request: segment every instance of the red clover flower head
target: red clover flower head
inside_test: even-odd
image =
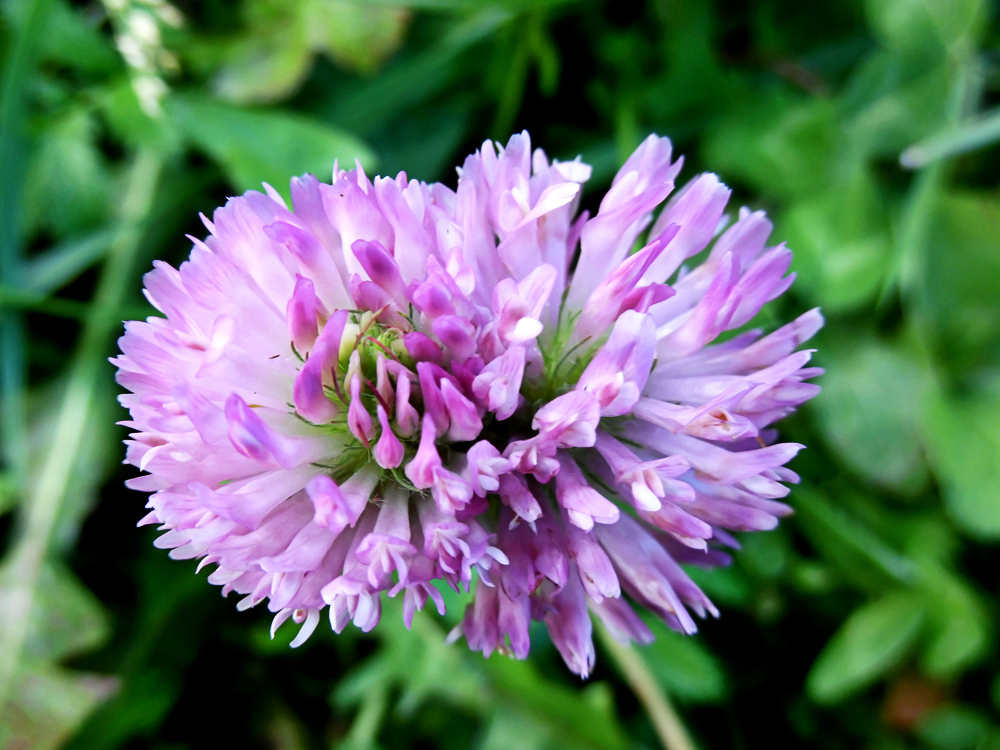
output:
[[[402,595],[405,624],[431,599],[443,614],[441,584],[475,594],[457,631],[475,651],[528,655],[530,620],[542,620],[570,669],[585,678],[594,665],[590,612],[619,639],[648,642],[652,635],[632,607],[643,607],[685,634],[697,630],[691,614],[719,613],[679,564],[725,565],[732,531],[770,530],[791,509],[779,500],[798,477],[784,466],[802,446],[777,442],[768,426],[817,393],[809,350],[796,351],[824,322],[816,309],[767,335],[752,329],[713,344],[720,335],[741,327],[792,284],[789,249],[765,246],[772,226],[762,213],[742,209],[728,229],[723,214],[731,192],[712,174],[700,174],[675,194],[653,221],[653,212],[671,194],[683,160],[671,161],[671,141],[651,135],[622,166],[594,217],[576,211],[590,167],[580,161],[552,162],[521,133],[502,146],[487,142],[460,167],[457,189],[398,177],[369,179],[361,168],[334,171],[332,185],[308,176],[291,179],[291,209],[273,188],[232,199],[205,222],[210,235],[178,269],[158,261],[144,279],[147,298],[164,316],[129,322],[115,363],[131,417],[127,461],[145,472],[128,485],[151,494],[144,523],[159,524],[172,557],[216,565],[208,580],[243,595],[241,611],[267,600],[276,628],[290,618],[301,625],[293,647],[310,637],[325,610],[338,633],[350,622],[368,632],[380,621],[382,594]],[[684,262],[710,247],[693,268]]]

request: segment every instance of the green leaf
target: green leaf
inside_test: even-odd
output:
[[[834,168],[838,135],[834,109],[829,102],[821,99],[807,100],[783,94],[777,94],[736,109],[708,134],[704,148],[708,163],[728,179],[743,179],[755,189],[782,198],[800,198],[827,188]]]
[[[515,747],[519,750],[544,750],[552,738],[547,727],[533,718],[529,713],[509,708],[495,712],[478,750],[508,750]]]
[[[407,59],[400,60],[389,66],[386,71],[369,83],[332,100],[322,111],[329,120],[358,132],[369,132],[380,129],[400,116],[406,109],[427,101],[442,91],[457,72],[457,59],[460,54],[476,44],[488,38],[512,19],[512,14],[496,6],[486,5],[473,15],[458,21],[447,30],[433,46]]]
[[[401,43],[411,14],[405,7],[379,7],[360,0],[308,0],[301,4],[303,20],[311,46],[315,49],[325,51],[340,65],[346,68],[369,74],[375,72],[382,62],[397,50]]]
[[[925,437],[934,470],[942,487],[946,509],[954,521],[965,531],[983,539],[1000,539],[1000,426],[1000,395],[981,392],[961,399],[935,391],[928,395],[922,413]]]
[[[28,639],[25,645],[25,656],[39,660],[60,661],[73,656],[93,650],[102,645],[110,635],[109,623],[99,601],[71,572],[60,566],[49,564],[42,568],[34,603]]]
[[[745,608],[750,605],[753,599],[753,590],[745,574],[735,565],[711,569],[706,569],[693,565],[684,565],[684,570],[689,576],[709,597],[714,602],[721,607]]]
[[[990,723],[987,717],[977,710],[968,706],[956,705],[937,708],[920,721],[916,733],[921,739],[936,750],[976,750],[989,735],[991,731]]]
[[[26,660],[15,678],[17,688],[0,711],[0,748],[30,748],[34,750],[53,750],[61,746],[88,714],[100,703],[106,700],[118,689],[117,678],[73,672],[44,662],[38,663]]]
[[[32,160],[25,189],[25,225],[31,229],[44,227],[46,231],[65,236],[94,226],[104,220],[109,211],[112,183],[105,159],[96,144],[97,132],[96,124],[91,114],[81,107],[73,107],[47,123],[46,134]]]
[[[108,38],[99,31],[97,23],[86,18],[82,8],[72,7],[60,0],[51,4],[46,30],[42,38],[42,55],[48,59],[91,73],[107,73],[122,68],[121,60],[112,47]]]
[[[191,575],[191,568],[180,567],[154,549],[148,547],[140,560],[132,559],[138,591],[132,607],[137,615],[130,628],[121,628],[122,641],[110,654],[118,663],[122,680],[119,692],[92,714],[64,750],[118,750],[134,738],[152,734],[162,723],[184,689],[184,676],[200,652],[202,639],[211,635],[206,616],[217,593],[207,586],[203,576]]]
[[[868,0],[867,9],[873,30],[884,44],[912,59],[924,59],[932,55],[942,55],[947,51],[954,53],[965,52],[977,41],[985,15],[985,3],[980,0],[954,0],[944,3],[928,3],[921,0]]]
[[[94,709],[118,690],[119,680],[115,677],[76,672],[57,666],[54,662],[91,650],[105,642],[109,633],[107,620],[97,599],[68,571],[55,563],[42,567],[29,622],[29,632],[14,679],[15,687],[0,710],[0,748],[25,747],[45,749],[60,747]],[[0,574],[0,599],[10,595],[9,578],[12,570],[9,559]]]
[[[922,647],[921,666],[926,673],[940,679],[954,678],[963,670],[978,662],[989,650],[992,644],[990,619],[980,599],[964,579],[932,560],[922,560],[920,564],[922,584],[928,599],[928,638]]]
[[[873,55],[863,62],[843,98],[841,105],[844,117],[842,141],[854,154],[897,160],[900,152],[913,143],[946,126],[948,93],[951,85],[951,68],[941,60],[935,59],[930,70],[923,70],[895,54],[884,52]]]
[[[663,20],[663,41],[658,43],[664,62],[664,74],[655,78],[646,77],[642,104],[656,121],[673,124],[670,132],[672,137],[690,137],[704,128],[703,118],[715,116],[717,112],[746,112],[749,99],[744,98],[749,92],[746,82],[733,76],[732,69],[720,59],[715,33],[717,23],[715,7],[705,3],[676,3],[660,6]],[[626,59],[606,60],[606,65],[618,67],[628,66],[639,72],[643,63],[637,61],[634,47],[625,51]],[[638,39],[647,38],[647,30],[637,30]],[[602,108],[607,112],[613,105],[609,101]],[[605,48],[599,39],[598,49]],[[753,109],[759,97],[748,108]]]
[[[918,637],[925,618],[925,606],[921,596],[905,591],[896,591],[856,609],[826,645],[811,668],[806,681],[806,689],[811,698],[820,703],[836,703],[874,682],[902,660]]]
[[[471,101],[461,101],[451,105],[429,104],[410,111],[407,115],[391,125],[376,144],[384,173],[392,176],[403,170],[412,178],[429,181],[441,177],[447,178],[454,174],[452,162],[464,139],[468,138],[472,125],[474,112]]]
[[[683,702],[712,704],[722,702],[728,694],[728,681],[721,665],[701,639],[680,634],[668,628],[658,619],[645,613],[642,618],[655,635],[655,640],[646,647],[636,647],[652,673],[663,688],[666,694]]]
[[[831,332],[820,346],[820,358],[827,370],[822,380],[823,392],[808,407],[816,412],[824,436],[834,450],[835,455],[865,479],[879,487],[908,494],[918,494],[926,484],[928,477],[921,442],[918,407],[930,386],[930,378],[923,361],[899,343],[882,342],[866,336],[848,337]]]
[[[414,9],[438,11],[468,11],[481,9],[486,3],[481,0],[365,0],[366,3],[373,6],[404,7]],[[489,4],[498,7],[520,11],[541,10],[569,5],[578,4],[582,0],[490,0]]]
[[[913,563],[893,549],[872,530],[840,507],[836,507],[824,495],[808,487],[798,487],[792,496],[793,505],[797,511],[796,519],[815,547],[827,558],[835,563],[835,569],[864,591],[881,592],[888,586],[901,583],[907,584],[913,581],[915,572]]]
[[[16,506],[19,500],[19,493],[17,484],[10,472],[0,472],[0,516],[4,515]]]
[[[70,239],[35,256],[25,263],[21,270],[21,289],[26,293],[48,294],[60,288],[89,268],[105,255],[116,232],[113,228],[107,227]]]
[[[399,48],[411,14],[403,7],[373,7],[369,3],[350,0],[301,0],[295,3],[276,3],[259,0],[251,0],[243,5],[250,29],[222,50],[225,62],[216,72],[212,87],[219,97],[237,103],[264,103],[278,101],[292,94],[308,75],[316,52],[325,53],[341,67],[366,74],[373,74],[384,60]]]
[[[259,189],[262,181],[266,181],[287,197],[290,177],[309,172],[327,179],[335,159],[350,167],[357,158],[368,170],[375,166],[375,157],[369,148],[354,136],[301,115],[277,110],[251,110],[220,103],[193,95],[168,98],[165,109],[190,140],[220,163],[235,186],[241,191]]]
[[[779,235],[786,239],[795,254],[793,263],[799,278],[803,280],[800,291],[805,292],[811,302],[831,313],[850,311],[871,302],[880,290],[889,255],[889,244],[887,235],[879,233],[848,239],[842,237],[831,210],[837,201],[828,195],[814,201],[798,204],[782,215]]]
[[[228,101],[245,104],[274,102],[285,98],[294,92],[309,73],[313,57],[302,28],[290,18],[271,24],[252,35],[242,38],[228,51],[226,64],[219,68],[212,82],[212,89],[217,96]]]
[[[988,20],[989,6],[984,0],[955,0],[947,3],[930,3],[925,6],[931,16],[941,41],[946,48],[955,55],[969,54],[979,42],[983,31],[984,22]]]
[[[626,746],[627,740],[614,715],[613,701],[605,686],[595,683],[582,693],[560,684],[542,678],[533,662],[520,661],[494,654],[484,665],[491,687],[502,700],[530,713],[536,720],[550,726],[553,736],[563,738],[574,745],[585,748],[616,750]]]
[[[618,750],[628,743],[615,715],[613,697],[606,685],[595,683],[582,692],[544,678],[533,661],[518,661],[495,652],[488,660],[460,645],[446,645],[442,631],[427,612],[416,615],[411,630],[406,630],[401,622],[398,600],[387,600],[382,622],[374,634],[382,640],[382,649],[341,681],[334,694],[334,704],[345,708],[363,704],[367,695],[402,688],[397,711],[405,716],[415,713],[427,700],[443,701],[454,707],[479,714],[509,711],[526,713],[539,730],[569,747],[589,748],[593,750]]]
[[[826,313],[835,313],[852,310],[873,301],[880,289],[889,261],[891,243],[888,224],[879,190],[871,173],[859,164],[839,169],[830,186],[817,196],[797,202],[780,215],[776,232],[794,251],[793,268],[798,274],[797,289],[808,297],[811,304],[821,305]]]
[[[129,675],[124,681],[118,694],[92,714],[82,729],[67,746],[67,750],[114,750],[123,746],[132,738],[152,731],[161,724],[183,689],[178,671],[159,667],[147,667]]]
[[[940,196],[931,221],[915,300],[935,346],[955,373],[960,374],[975,366],[991,361],[1000,343],[1000,306],[997,302],[997,290],[1000,286],[1000,254],[997,250],[997,239],[1000,235],[1000,198],[992,193],[965,191]]]
[[[365,696],[373,691],[402,687],[401,707],[407,712],[415,711],[426,699],[443,700],[455,706],[473,711],[482,710],[485,689],[481,672],[469,669],[462,652],[445,644],[443,635],[434,623],[427,620],[427,613],[415,615],[412,631],[403,627],[396,602],[385,603],[389,610],[376,633],[382,640],[383,645],[379,653],[366,661],[340,681],[334,693],[333,700],[337,706],[350,707],[361,704]]]
[[[170,119],[165,117],[152,118],[142,108],[129,79],[124,76],[112,82],[97,97],[98,104],[112,132],[126,144],[131,147],[145,147],[164,155],[170,155],[180,150],[182,143],[181,135]]]
[[[773,579],[782,575],[787,568],[790,555],[790,547],[788,539],[783,529],[777,529],[772,531],[748,534],[741,538],[742,547],[737,558],[739,566],[754,576],[764,579]]]
[[[927,4],[919,0],[867,0],[866,7],[871,28],[882,43],[891,49],[910,55],[925,55],[935,51],[943,51],[935,27],[934,19]]]
[[[442,625],[449,629],[458,625],[463,618],[466,608],[474,602],[474,589],[470,588],[469,592],[456,591],[441,580],[437,580],[432,583],[440,592],[446,608],[446,613],[442,618]]]

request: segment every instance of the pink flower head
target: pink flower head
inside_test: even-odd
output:
[[[177,270],[159,261],[145,278],[146,294],[163,316],[127,323],[116,365],[133,421],[126,460],[146,472],[129,486],[151,493],[144,522],[161,524],[157,545],[216,566],[208,580],[243,595],[241,610],[267,600],[276,628],[289,619],[301,625],[293,647],[310,637],[325,609],[337,633],[351,622],[368,632],[380,621],[383,593],[402,594],[406,625],[429,600],[444,608],[436,583],[476,592],[455,635],[477,650],[527,656],[531,619],[542,620],[570,669],[584,677],[593,669],[592,613],[618,637],[646,643],[652,635],[632,607],[644,607],[681,632],[695,632],[694,615],[718,614],[678,563],[723,564],[730,531],[768,530],[791,509],[780,501],[798,477],[784,466],[802,446],[774,442],[770,425],[816,394],[809,350],[796,351],[824,322],[816,309],[766,336],[755,329],[713,344],[720,335],[745,324],[792,283],[786,247],[764,247],[771,228],[763,214],[741,210],[729,230],[718,232],[730,192],[713,174],[696,177],[651,218],[672,191],[681,166],[668,139],[650,136],[623,166],[594,216],[576,215],[587,164],[551,161],[522,132],[502,147],[489,141],[464,161],[456,188],[335,168],[331,185],[309,176],[292,179],[290,207],[273,190],[232,199],[207,222],[210,235]],[[708,248],[706,260],[688,269],[682,264]]]

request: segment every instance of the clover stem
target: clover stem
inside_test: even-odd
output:
[[[606,651],[614,661],[618,669],[647,713],[665,750],[698,750],[669,698],[658,683],[641,656],[635,648],[623,645],[613,638],[599,622],[595,622],[595,629]]]

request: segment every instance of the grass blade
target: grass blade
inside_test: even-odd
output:
[[[160,157],[148,151],[140,151],[135,158],[126,188],[119,230],[109,252],[69,375],[53,441],[22,518],[22,531],[13,548],[6,566],[6,587],[0,593],[4,603],[0,607],[0,706],[4,705],[20,660],[41,568],[47,555],[52,530],[69,486],[78,451],[83,441],[87,415],[92,406],[100,378],[104,376],[105,345],[114,328],[120,324],[118,317],[127,286],[132,279],[134,259],[140,244],[145,219],[153,202],[154,191],[162,166]]]
[[[996,108],[982,116],[962,123],[951,129],[936,134],[906,149],[900,156],[900,165],[910,169],[919,169],[941,160],[985,147],[1000,140],[1000,108]]]

